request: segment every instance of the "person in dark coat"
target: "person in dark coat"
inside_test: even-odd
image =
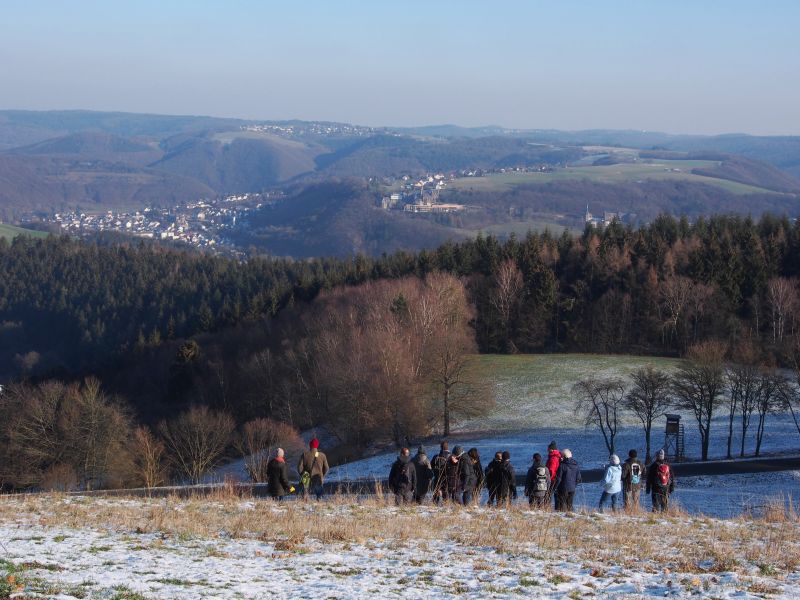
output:
[[[402,504],[409,503],[413,501],[417,484],[416,469],[410,458],[410,450],[404,446],[401,450],[394,464],[392,465],[389,476],[389,487],[394,494],[397,504]]]
[[[652,493],[652,512],[664,512],[668,509],[669,497],[674,491],[675,485],[675,480],[671,466],[665,461],[665,452],[662,448],[657,454],[656,459],[650,466],[647,473],[646,488],[646,494]]]
[[[489,495],[488,498],[488,505],[491,506],[497,502],[500,472],[499,470],[502,464],[502,452],[496,452],[496,453],[493,459],[487,466],[485,472],[485,484]]]
[[[302,454],[297,466],[297,470],[302,482],[307,480],[307,484],[302,485],[304,499],[308,499],[309,495],[313,493],[319,501],[324,493],[324,478],[327,474],[329,470],[329,466],[326,455],[318,449],[320,444],[318,438],[313,438],[309,444],[309,450]]]
[[[427,457],[424,446],[419,446],[417,453],[412,459],[416,472],[416,489],[414,494],[414,498],[417,503],[422,503],[428,492],[433,475],[431,464]]]
[[[460,446],[455,446],[453,451],[447,459],[445,471],[445,480],[446,498],[451,501],[459,504],[463,502],[464,482],[462,475],[462,470],[466,463],[460,460],[463,455],[463,451]]]
[[[502,454],[502,461],[499,469],[498,504],[498,505],[507,505],[517,498],[516,482],[514,469],[510,461],[510,452],[505,450]]]
[[[563,457],[559,466],[554,484],[555,496],[555,510],[572,512],[574,509],[574,497],[577,485],[581,483],[581,477],[579,465],[572,456],[570,449],[565,449],[562,454]]]
[[[288,482],[288,468],[285,461],[284,452],[283,448],[278,448],[276,452],[276,456],[271,459],[267,465],[268,490],[271,497],[280,501],[284,496],[295,491],[295,488]]]
[[[431,466],[433,473],[432,486],[433,484],[432,494],[432,498],[435,504],[439,504],[443,498],[447,498],[446,469],[450,455],[448,443],[445,439],[440,444],[440,451],[431,462]]]
[[[463,500],[463,505],[468,505],[478,498],[483,485],[484,475],[478,450],[473,447],[467,453],[465,459],[465,466],[470,467],[472,472],[465,472]]]
[[[541,508],[546,508],[551,488],[551,479],[550,472],[539,453],[533,454],[533,463],[527,473],[525,488],[525,496],[528,497],[530,507]]]
[[[625,509],[638,509],[640,505],[639,502],[640,492],[646,478],[646,471],[644,466],[641,461],[637,458],[637,450],[631,449],[628,457],[622,466],[623,500]]]

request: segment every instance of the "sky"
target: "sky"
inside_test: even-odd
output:
[[[800,3],[796,0],[641,0],[461,1],[235,0],[119,0],[3,0],[0,12],[0,109],[83,109],[268,119],[329,120],[376,126],[413,126],[451,123],[465,126],[498,125],[512,128],[583,129],[610,128],[705,134],[740,132],[756,134],[800,134]]]

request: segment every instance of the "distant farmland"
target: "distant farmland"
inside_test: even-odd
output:
[[[574,166],[543,173],[535,172],[521,173],[513,172],[493,174],[482,177],[468,177],[456,179],[447,185],[453,190],[506,191],[516,186],[542,184],[574,180],[587,180],[599,183],[632,183],[649,180],[683,181],[713,185],[736,194],[763,193],[776,193],[767,189],[718,178],[691,174],[691,169],[711,169],[719,165],[719,161],[703,160],[654,160],[598,166]]]
[[[46,232],[26,229],[0,223],[0,238],[5,238],[9,240],[19,235],[27,235],[35,237],[45,237],[50,234]]]

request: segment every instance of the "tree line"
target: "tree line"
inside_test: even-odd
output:
[[[774,412],[790,412],[799,433],[800,427],[796,410],[800,405],[800,349],[796,346],[792,353],[795,381],[775,365],[773,358],[747,339],[732,347],[718,341],[706,341],[693,345],[673,373],[657,369],[650,365],[635,370],[628,378],[587,378],[576,383],[572,390],[577,400],[576,410],[585,416],[587,425],[598,427],[610,454],[616,453],[615,440],[622,417],[626,414],[634,416],[641,423],[644,434],[647,463],[651,461],[651,435],[654,422],[672,409],[688,413],[694,419],[700,438],[702,460],[708,460],[713,418],[721,414],[728,417],[726,457],[732,459],[736,450],[733,446],[735,432],[740,435],[739,457],[744,457],[749,432],[755,439],[755,456],[760,456],[767,417]]]

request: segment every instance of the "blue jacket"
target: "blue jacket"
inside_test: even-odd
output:
[[[621,478],[622,474],[622,469],[620,465],[609,465],[606,470],[604,478],[602,482],[603,489],[610,494],[615,494],[622,491],[622,482]]]
[[[577,486],[581,481],[581,476],[579,466],[573,457],[566,459],[562,459],[557,472],[555,485],[554,486],[558,493],[566,493],[575,492]]]

